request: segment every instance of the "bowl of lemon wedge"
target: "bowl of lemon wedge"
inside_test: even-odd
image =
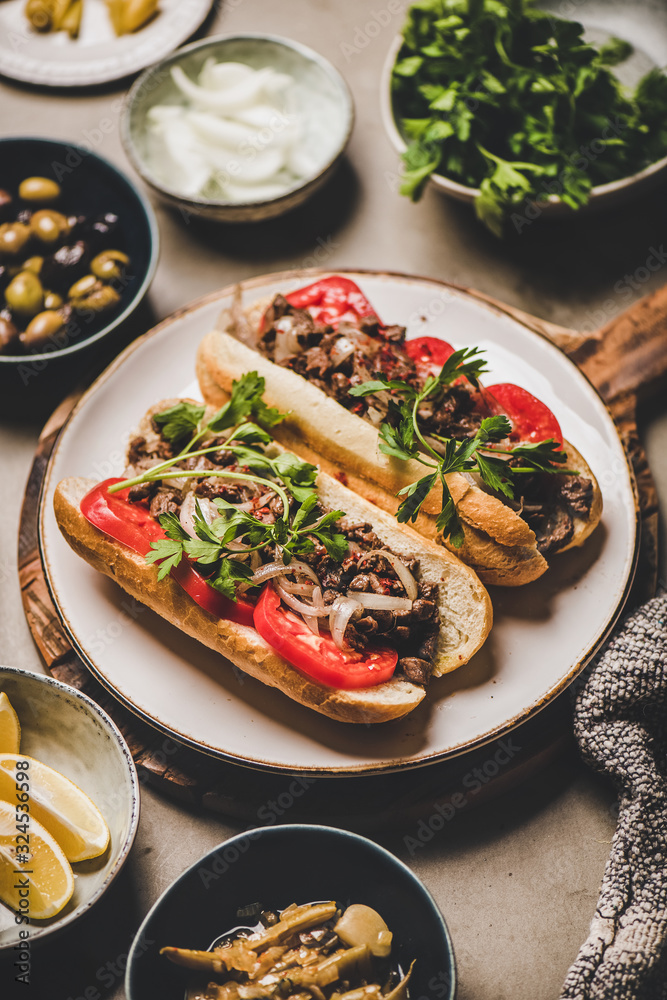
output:
[[[123,736],[105,712],[85,694],[55,679],[3,665],[0,669],[0,949],[14,948],[57,931],[79,918],[102,896],[124,864],[136,834],[139,814],[139,789],[135,765]]]

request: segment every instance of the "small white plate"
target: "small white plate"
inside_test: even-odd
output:
[[[576,677],[619,615],[634,571],[637,537],[637,517],[632,475],[612,419],[596,391],[568,358],[548,341],[476,297],[436,281],[376,272],[345,272],[359,284],[384,321],[408,326],[409,336],[438,335],[458,346],[478,345],[486,351],[491,372],[487,383],[512,380],[536,394],[556,412],[566,437],[584,454],[600,483],[604,499],[603,521],[584,548],[556,556],[552,568],[538,582],[522,588],[493,590],[495,624],[483,649],[464,667],[431,684],[424,703],[406,719],[374,727],[336,723],[294,703],[285,696],[233,670],[227,662],[134,602],[75,555],[60,535],[51,507],[56,482],[74,474],[100,479],[121,473],[126,440],[148,407],[164,397],[200,394],[193,378],[196,346],[231,299],[231,288],[180,311],[125,351],[83,396],[68,421],[53,452],[45,480],[40,515],[41,550],[45,573],[56,605],[75,646],[98,678],[128,707],[177,739],[222,758],[272,770],[333,774],[365,773],[419,765],[452,756],[504,734],[546,705]],[[265,276],[244,283],[244,302],[306,285],[324,271]]]
[[[152,21],[137,32],[119,37],[115,35],[104,0],[85,0],[79,37],[73,40],[63,31],[41,34],[32,28],[24,14],[25,0],[11,0],[0,4],[0,73],[11,78],[40,86],[73,87],[96,85],[119,79],[137,72],[163,58],[186,41],[204,21],[212,5],[212,0],[160,0],[159,11]]]
[[[101,857],[74,864],[75,887],[73,897],[60,913],[48,920],[31,922],[27,928],[30,942],[61,930],[82,916],[103,894],[113,881],[125,862],[135,837],[139,816],[139,786],[135,766],[129,749],[121,733],[102,708],[81,692],[49,676],[43,676],[12,667],[0,666],[0,692],[6,693],[19,718],[21,729],[21,752],[58,770],[81,788],[95,803],[103,814],[110,831],[110,845]],[[16,922],[14,911],[0,902],[0,950],[16,948],[24,925]]]

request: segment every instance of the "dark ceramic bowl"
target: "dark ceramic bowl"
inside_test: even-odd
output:
[[[131,260],[118,307],[89,320],[84,316],[77,318],[67,333],[54,335],[44,348],[21,354],[0,354],[0,376],[6,379],[12,368],[23,385],[30,385],[32,374],[42,371],[47,363],[87,351],[103,339],[109,337],[138,306],[148,290],[157,265],[159,238],[157,224],[151,207],[124,174],[109,162],[90,150],[77,145],[44,138],[0,138],[0,186],[15,196],[21,179],[30,176],[48,176],[60,184],[63,193],[55,208],[67,215],[73,214],[93,217],[111,212],[119,217],[118,227],[113,237],[113,248],[124,250]]]
[[[125,982],[127,1000],[182,1000],[191,972],[177,967],[158,954],[165,945],[204,950],[224,932],[244,923],[237,915],[237,909],[258,902],[266,908],[282,909],[291,904],[333,899],[345,905],[355,902],[367,904],[380,912],[393,934],[392,956],[405,971],[416,960],[409,991],[413,1000],[424,997],[452,1000],[455,993],[455,964],[450,937],[443,918],[426,888],[404,864],[383,848],[358,835],[325,826],[287,825],[251,830],[223,842],[185,872],[168,888],[151,910],[138,930],[129,955]]]

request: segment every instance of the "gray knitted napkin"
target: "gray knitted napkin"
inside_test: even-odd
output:
[[[619,819],[589,935],[566,978],[560,1000],[667,1000],[667,595],[662,594],[637,610],[626,620],[592,665],[575,703],[575,733],[585,760],[591,767],[610,776],[619,790]]]

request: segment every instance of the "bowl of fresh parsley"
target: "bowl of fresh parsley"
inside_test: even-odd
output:
[[[402,156],[401,193],[418,201],[429,182],[449,196],[473,204],[478,217],[497,237],[522,228],[541,214],[562,214],[588,207],[605,207],[643,189],[667,167],[667,74],[654,67],[631,89],[622,85],[612,69],[632,55],[632,45],[615,37],[598,47],[583,40],[584,26],[539,9],[529,0],[416,0],[408,11],[402,35],[396,39],[385,64],[381,94],[383,119],[391,141]]]

